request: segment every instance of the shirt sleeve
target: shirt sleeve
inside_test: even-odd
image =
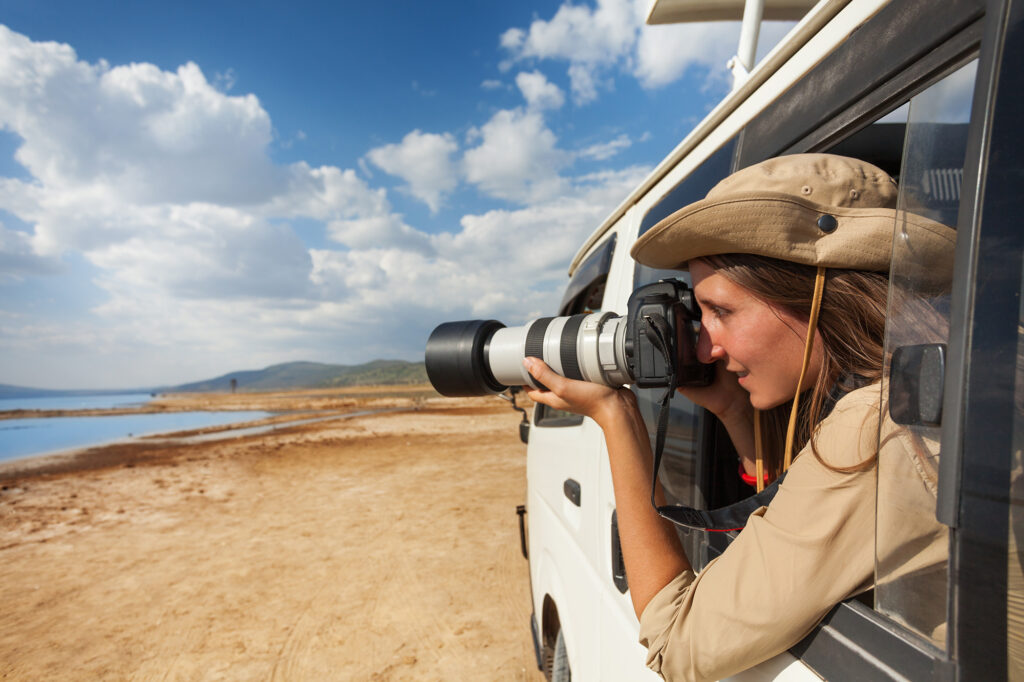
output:
[[[740,672],[788,649],[805,637],[837,602],[871,587],[873,579],[876,470],[839,474],[820,463],[808,447],[796,460],[769,507],[758,509],[726,551],[695,575],[689,570],[676,577],[653,598],[641,616],[640,640],[648,649],[648,665],[666,680],[715,680]],[[818,450],[831,465],[841,467],[859,464],[874,454],[878,435],[878,385],[871,393],[864,388],[845,397],[821,424],[817,437]]]

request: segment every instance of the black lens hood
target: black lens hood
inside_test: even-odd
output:
[[[479,396],[503,392],[507,388],[494,378],[487,360],[487,347],[494,332],[506,326],[497,320],[470,320],[442,323],[431,333],[426,346],[425,357],[426,371],[433,386],[440,394],[451,397]]]

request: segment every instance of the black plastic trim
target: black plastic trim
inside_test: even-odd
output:
[[[611,567],[612,581],[616,588],[621,594],[625,594],[628,590],[628,581],[621,547],[621,543],[617,521],[617,510],[613,510],[611,517]]]
[[[601,245],[575,270],[559,306],[559,315],[565,315],[582,311],[570,310],[577,297],[602,277],[608,276],[617,241],[617,235],[613,234],[610,238]]]
[[[824,679],[879,680],[953,680],[954,671],[952,663],[944,659],[943,652],[909,634],[901,627],[888,621],[860,601],[852,599],[835,606],[809,636],[789,650]]]

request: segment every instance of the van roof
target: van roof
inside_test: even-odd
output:
[[[744,82],[729,93],[677,146],[604,221],[583,244],[571,262],[568,273],[570,277],[592,247],[628,210],[720,124],[744,101],[848,4],[851,0],[820,0],[798,23],[757,65]],[[660,17],[699,17],[713,7],[717,15],[730,19],[742,18],[744,0],[654,0],[647,22],[652,23],[650,17],[656,14]],[[769,17],[769,6],[781,11],[798,5],[798,0],[765,0],[765,16]],[[679,23],[698,19],[674,19]],[[667,18],[658,23],[669,23]],[[811,4],[805,0],[801,6]]]
[[[713,21],[729,21],[742,19],[746,3],[745,0],[653,0],[645,23],[660,24]],[[800,19],[816,4],[815,0],[763,0],[763,20],[782,20],[795,21]]]

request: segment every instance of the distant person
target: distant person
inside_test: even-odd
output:
[[[760,487],[787,473],[770,505],[756,510],[727,550],[696,575],[672,527],[650,505],[652,462],[648,432],[631,391],[562,378],[535,357],[525,361],[531,375],[551,390],[529,390],[532,400],[591,417],[604,431],[613,479],[621,543],[631,595],[651,667],[667,680],[712,680],[735,674],[786,650],[804,638],[835,604],[875,586],[876,476],[880,432],[885,445],[886,468],[906,490],[905,504],[934,507],[934,460],[927,457],[934,444],[916,441],[880,415],[883,342],[897,187],[884,171],[858,160],[820,153],[774,158],[728,176],[703,199],[672,214],[639,238],[631,253],[638,262],[651,267],[689,270],[702,317],[697,351],[700,361],[718,365],[712,386],[679,390],[719,418],[729,432],[745,476]],[[900,224],[922,263],[915,277],[940,289],[948,280],[956,232],[920,216],[900,213]],[[912,550],[907,571],[943,565],[947,550],[945,528],[927,514],[901,519],[898,536]],[[905,309],[941,336],[943,320],[924,303],[909,301]],[[941,632],[943,613],[932,625]]]

